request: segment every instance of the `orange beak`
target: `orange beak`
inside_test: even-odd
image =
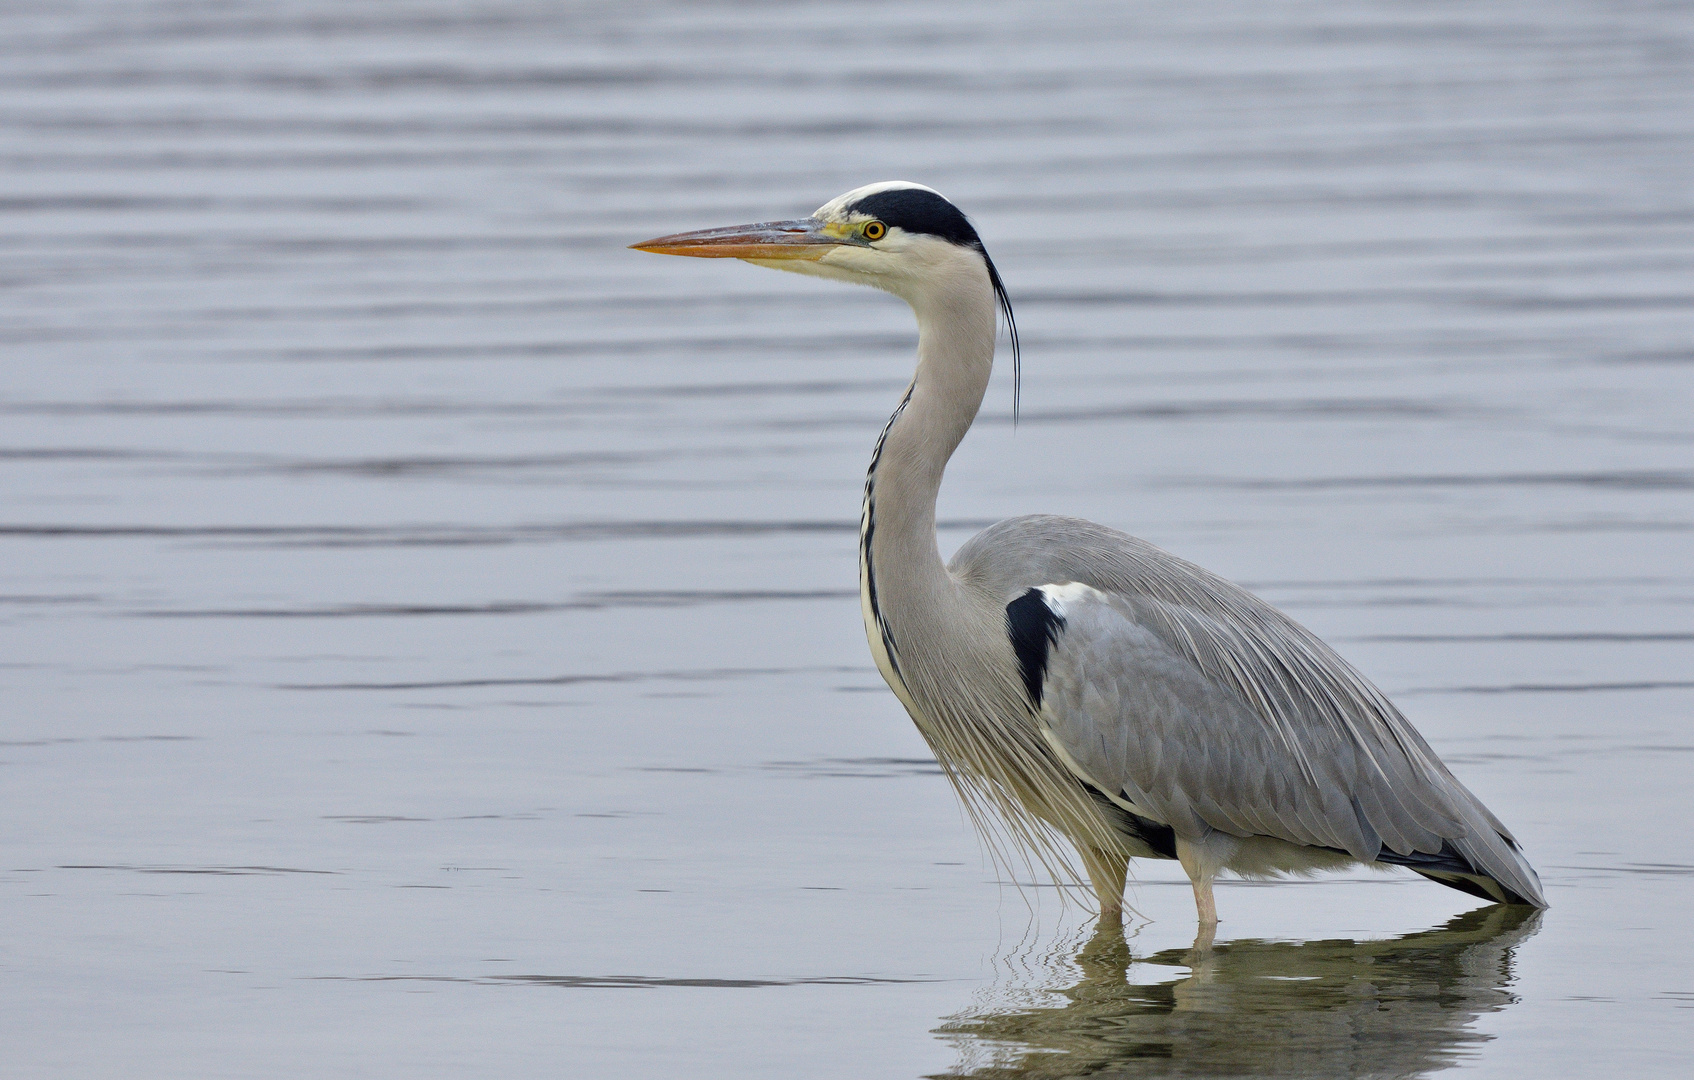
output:
[[[842,245],[845,241],[824,231],[825,223],[809,218],[787,221],[767,222],[700,230],[661,237],[630,245],[632,249],[662,254],[707,258],[780,259],[819,260],[833,247]]]

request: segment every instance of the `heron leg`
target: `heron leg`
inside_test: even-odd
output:
[[[1203,932],[1216,926],[1218,920],[1212,882],[1239,845],[1239,839],[1214,831],[1200,840],[1188,841],[1178,837],[1175,842],[1178,859],[1191,882],[1196,903],[1199,925]]]
[[[1203,931],[1215,927],[1218,921],[1213,888],[1213,878],[1195,878],[1191,882],[1197,908],[1198,922]]]
[[[1108,850],[1084,844],[1078,847],[1100,906],[1100,922],[1121,922],[1123,902],[1129,857],[1121,850]]]

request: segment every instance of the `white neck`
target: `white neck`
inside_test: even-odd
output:
[[[867,481],[861,532],[861,578],[868,635],[885,675],[884,652],[892,653],[896,670],[902,637],[924,633],[958,603],[957,587],[940,558],[935,528],[936,501],[946,464],[976,416],[989,382],[995,346],[995,300],[985,265],[974,257],[969,265],[976,272],[951,275],[944,285],[907,297],[919,324],[918,361],[913,381],[879,443]]]

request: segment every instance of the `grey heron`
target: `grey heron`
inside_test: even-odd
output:
[[[1451,772],[1387,697],[1319,638],[1245,589],[1135,537],[1080,519],[1041,515],[1007,519],[977,534],[944,564],[937,543],[934,510],[945,466],[978,414],[996,351],[998,313],[1004,311],[1017,360],[1017,338],[1007,291],[977,232],[963,213],[933,189],[904,181],[858,187],[824,204],[811,217],[668,235],[631,246],[654,253],[720,258],[882,288],[910,304],[919,328],[915,373],[875,446],[864,491],[859,546],[862,611],[876,667],[917,725],[979,827],[996,810],[1015,839],[1051,870],[1067,865],[1059,837],[1076,846],[1105,918],[1120,919],[1130,858],[1176,859],[1191,880],[1202,933],[1218,921],[1212,883],[1222,869],[1250,878],[1304,873],[1356,864],[1394,864],[1495,903],[1547,906],[1537,876],[1509,831]]]

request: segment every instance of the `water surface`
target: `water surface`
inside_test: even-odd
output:
[[[1694,581],[1694,14],[1685,4],[768,4],[84,3],[0,11],[0,1017],[7,1073],[22,1076],[714,1076],[1685,1075],[1690,1057]],[[1194,954],[1189,889],[1167,864],[1139,868],[1128,935],[1101,934],[1048,883],[992,865],[865,650],[856,599],[855,520],[868,448],[910,373],[911,315],[889,296],[732,265],[649,257],[623,245],[679,229],[796,215],[857,184],[898,176],[935,185],[972,213],[1013,293],[1026,345],[1022,424],[1003,370],[942,494],[942,548],[1011,513],[1077,513],[1138,534],[1250,586],[1334,643],[1384,688],[1526,845],[1555,906],[1530,920],[1408,876],[1221,887],[1219,945]]]

